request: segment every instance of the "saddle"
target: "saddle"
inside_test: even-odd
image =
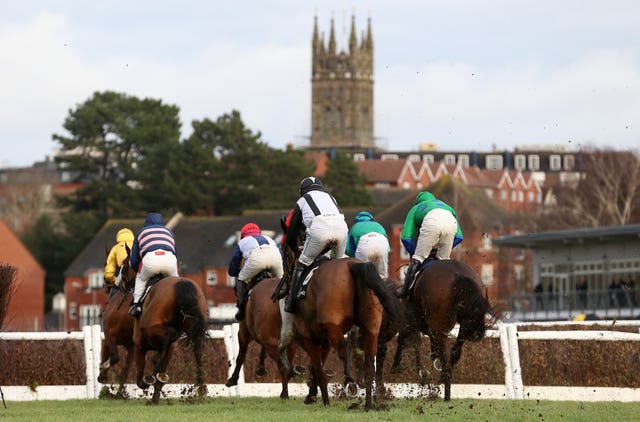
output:
[[[315,258],[312,264],[305,268],[300,277],[302,283],[298,294],[297,299],[301,299],[306,297],[306,291],[308,287],[311,277],[317,268],[323,263],[329,260],[327,256],[323,254]]]
[[[250,290],[254,288],[258,283],[264,279],[268,279],[273,277],[273,276],[270,270],[266,269],[264,269],[257,274],[249,280],[247,284],[248,290]]]
[[[140,304],[141,306],[144,302],[151,288],[156,284],[162,279],[167,277],[169,275],[162,273],[158,273],[153,276],[148,280],[146,285],[145,290],[140,300]]]

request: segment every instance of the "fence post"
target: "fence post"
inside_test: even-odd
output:
[[[515,395],[513,383],[511,361],[511,356],[510,358],[511,350],[509,345],[509,341],[507,329],[507,324],[499,322],[498,325],[498,331],[500,342],[501,347],[503,355],[503,360],[505,367],[505,385],[507,397],[509,399],[515,398]]]
[[[82,327],[85,359],[86,373],[86,386],[87,398],[90,399],[95,398],[95,389],[94,385],[95,381],[93,366],[94,367],[93,357],[94,358],[93,354],[92,327],[87,325]]]
[[[96,324],[92,326],[92,335],[93,363],[94,385],[95,399],[100,397],[101,384],[98,380],[100,370],[101,358],[102,334],[101,324]]]
[[[517,330],[517,326],[514,324],[508,324],[507,329],[507,335],[509,340],[510,358],[511,366],[512,386],[514,393],[514,399],[524,399],[524,394],[522,374],[519,357],[519,348]]]

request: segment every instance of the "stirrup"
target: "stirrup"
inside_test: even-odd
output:
[[[134,303],[130,308],[128,312],[128,314],[136,318],[138,318],[141,314],[142,309],[140,304]]]

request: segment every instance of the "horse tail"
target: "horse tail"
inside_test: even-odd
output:
[[[185,325],[185,337],[182,338],[186,346],[201,347],[204,339],[208,336],[208,328],[206,319],[201,310],[199,305],[196,287],[193,282],[182,279],[175,284],[175,293],[177,308],[177,313],[176,318],[181,321],[188,321]]]
[[[456,273],[454,281],[455,301],[457,305],[458,317],[458,321],[462,330],[463,327],[468,336],[467,338],[472,341],[479,341],[485,336],[486,330],[495,322],[494,312],[488,298],[484,296],[482,290],[476,281],[466,276]],[[489,320],[485,317],[489,315]]]
[[[394,328],[396,333],[402,327],[406,325],[404,309],[400,300],[396,297],[390,283],[386,283],[379,275],[376,265],[372,262],[358,263],[351,263],[349,266],[351,274],[356,283],[373,291],[378,298],[389,318],[390,326]]]

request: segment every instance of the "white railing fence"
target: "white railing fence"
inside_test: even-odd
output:
[[[518,326],[531,325],[520,323],[498,323],[496,329],[487,330],[487,338],[499,338],[505,367],[505,385],[452,385],[452,398],[550,399],[557,400],[605,401],[640,401],[640,388],[570,387],[525,387],[523,383],[518,340],[573,340],[596,341],[640,341],[640,333],[623,332],[606,330],[590,331],[573,330],[569,331],[518,331]],[[99,325],[84,326],[83,331],[73,332],[34,332],[22,333],[12,332],[0,333],[0,340],[83,340],[86,365],[86,384],[82,386],[39,386],[34,389],[28,386],[2,386],[5,399],[9,401],[68,399],[97,399],[103,386],[97,380],[100,365],[101,341],[104,336]],[[253,396],[278,396],[281,387],[279,383],[245,383],[243,371],[241,371],[237,386],[228,388],[222,384],[211,384],[207,386],[208,395]],[[238,324],[223,326],[223,330],[209,330],[212,339],[223,339],[229,362],[228,376],[233,372],[239,347],[238,340]],[[407,396],[424,394],[413,384],[392,384],[387,385],[396,396]],[[290,395],[304,395],[307,391],[306,384],[290,384]],[[184,386],[168,384],[163,390],[167,396],[178,395]],[[615,323],[614,321],[569,323],[575,325],[589,325],[600,324],[605,328]],[[128,385],[127,390],[131,397],[144,396],[135,385]],[[617,325],[634,326],[640,327],[640,321],[617,321]],[[565,322],[531,324],[547,326],[570,324]],[[450,335],[456,335],[457,327]]]

